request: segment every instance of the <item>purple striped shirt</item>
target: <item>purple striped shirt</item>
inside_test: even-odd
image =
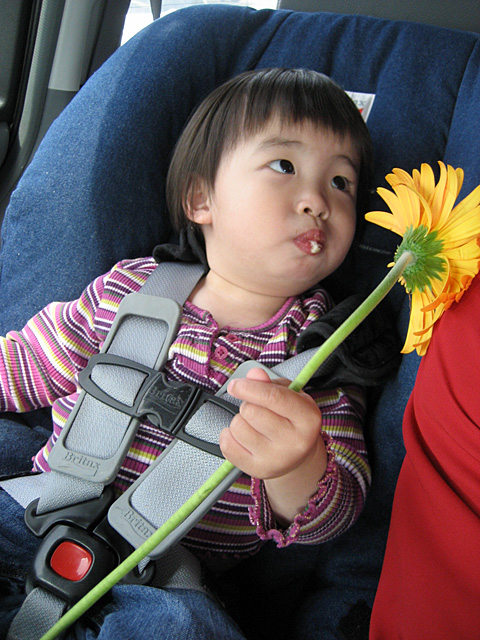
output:
[[[279,547],[293,543],[318,544],[336,537],[353,524],[362,509],[370,479],[370,474],[362,430],[364,399],[362,391],[355,387],[328,389],[306,388],[322,410],[323,436],[327,446],[328,458],[327,471],[318,483],[318,490],[286,530],[279,528],[269,504],[262,481],[242,475],[186,537],[183,542],[198,554],[213,552],[239,556],[255,552],[263,540],[274,539]],[[52,303],[30,320],[22,331],[9,333],[6,338],[0,338],[0,410],[22,412],[52,405],[53,433],[46,445],[34,458],[34,470],[48,471],[48,456],[78,397],[79,389],[76,376],[86,365],[89,358],[100,350],[122,300],[127,294],[138,291],[155,267],[153,258],[123,261],[88,286],[79,299],[68,303]],[[224,327],[220,329],[210,313],[188,302],[184,306],[180,329],[170,348],[165,371],[168,379],[193,382],[203,389],[215,394],[241,362],[252,359],[271,367],[294,355],[299,334],[331,307],[331,300],[323,289],[319,288],[309,295],[290,298],[270,320],[260,326],[244,329]],[[144,420],[113,484],[119,492],[125,490],[156,458],[171,441],[171,437]]]

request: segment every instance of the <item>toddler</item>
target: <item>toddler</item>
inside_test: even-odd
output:
[[[296,354],[299,338],[334,305],[320,282],[341,265],[354,239],[357,223],[356,209],[366,187],[372,155],[368,130],[352,101],[333,81],[314,71],[273,69],[244,73],[223,85],[204,100],[187,125],[175,149],[167,181],[167,204],[181,243],[156,247],[153,258],[126,259],[90,284],[77,301],[48,305],[21,330],[0,339],[0,410],[19,412],[52,405],[53,434],[34,460],[34,470],[48,472],[48,456],[79,395],[77,375],[101,348],[122,299],[129,293],[138,291],[160,261],[176,259],[199,259],[209,268],[185,303],[179,330],[171,345],[164,370],[167,380],[191,382],[214,395],[244,360],[255,360],[269,368]],[[362,427],[365,406],[362,389],[351,385],[326,390],[313,382],[300,394],[289,389],[287,380],[272,381],[261,368],[253,368],[246,377],[229,382],[228,393],[242,402],[240,410],[219,436],[222,454],[243,472],[239,479],[184,538],[181,544],[210,569],[219,570],[257,551],[266,540],[274,540],[279,548],[292,544],[321,544],[341,534],[356,520],[363,506],[370,478]],[[70,632],[81,638],[127,638],[142,630],[142,639],[168,637],[170,626],[181,637],[243,638],[242,633],[215,599],[204,591],[119,585]],[[23,524],[21,509],[6,492],[0,492],[4,527],[0,536],[8,605],[0,614],[0,627],[7,629],[22,599],[23,572],[38,542]],[[118,493],[127,489],[173,439],[144,419],[113,485]],[[4,558],[15,557],[17,565],[12,569]]]

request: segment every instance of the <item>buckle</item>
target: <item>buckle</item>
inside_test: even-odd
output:
[[[118,565],[117,555],[112,549],[83,530],[65,525],[56,525],[42,541],[38,548],[27,576],[26,587],[27,594],[35,587],[39,586],[61,598],[71,605],[83,597]]]
[[[36,535],[43,538],[37,550],[27,576],[26,585],[27,593],[39,586],[66,601],[70,606],[85,595],[114,569],[132,552],[133,547],[116,532],[108,523],[106,515],[110,506],[115,500],[114,490],[108,487],[99,498],[41,514],[36,513],[38,499],[29,504],[25,513],[25,521],[29,529]],[[129,583],[147,584],[152,580],[155,566],[151,563],[141,575],[137,569],[130,573],[126,579]]]
[[[168,381],[163,373],[123,357],[106,353],[100,353],[91,357],[87,366],[79,375],[79,382],[84,391],[106,405],[137,419],[147,417],[157,427],[188,443],[213,455],[223,457],[220,448],[217,443],[206,441],[185,430],[190,419],[201,407],[207,403],[217,406],[234,416],[239,410],[238,406],[201,390],[191,383]],[[137,371],[145,376],[132,405],[127,405],[114,398],[96,384],[92,376],[94,369],[97,365],[123,367]]]

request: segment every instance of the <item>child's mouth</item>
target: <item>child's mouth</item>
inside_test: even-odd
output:
[[[320,253],[324,247],[325,239],[325,235],[323,231],[319,229],[312,229],[296,237],[294,240],[295,245],[305,253],[309,255],[315,255]]]

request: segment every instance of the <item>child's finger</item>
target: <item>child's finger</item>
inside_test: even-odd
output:
[[[269,382],[271,381],[271,379],[267,372],[263,369],[259,367],[251,368],[247,373],[246,378],[252,380],[262,381]]]
[[[228,392],[239,400],[266,408],[279,416],[289,419],[295,418],[295,422],[310,417],[311,412],[318,410],[315,402],[307,394],[294,392],[288,388],[288,380],[279,380],[271,381],[266,373],[258,369],[249,371],[249,377],[232,380],[228,387]],[[268,380],[259,378],[267,375]]]

